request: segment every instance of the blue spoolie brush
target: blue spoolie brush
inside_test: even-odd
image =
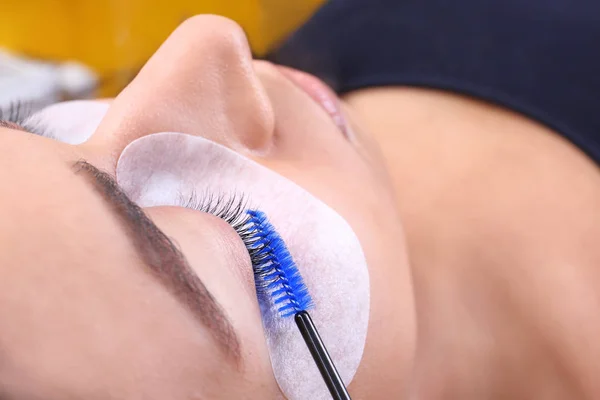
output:
[[[251,255],[256,287],[259,295],[265,294],[269,295],[281,318],[287,318],[293,316],[297,326],[333,398],[337,400],[351,400],[350,396],[329,355],[307,310],[313,306],[309,292],[296,265],[283,240],[272,226],[263,212],[254,210],[248,210],[244,228],[240,234]]]

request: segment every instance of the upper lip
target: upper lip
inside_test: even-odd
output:
[[[276,67],[289,79],[297,86],[305,92],[330,115],[334,122],[346,137],[348,137],[348,126],[340,107],[340,100],[332,89],[319,79],[313,75],[287,67],[277,65]]]

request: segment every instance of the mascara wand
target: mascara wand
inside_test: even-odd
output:
[[[328,353],[308,312],[306,311],[301,311],[296,314],[294,319],[315,362],[334,400],[351,400],[348,392]]]
[[[293,316],[297,326],[312,356],[331,395],[334,400],[352,400],[307,310],[313,306],[311,297],[296,265],[284,242],[263,212],[255,210],[248,210],[246,225],[241,236],[249,251],[251,256],[257,293],[268,295],[282,318],[287,318]]]

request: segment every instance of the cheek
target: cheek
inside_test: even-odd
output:
[[[362,358],[368,324],[370,303],[369,274],[361,247],[351,228],[337,213],[290,181],[226,148],[199,137],[173,133],[163,133],[146,136],[131,143],[122,154],[117,167],[117,181],[134,200],[144,206],[181,204],[180,196],[211,194],[215,196],[242,193],[247,196],[248,206],[264,211],[285,241],[305,280],[315,304],[311,313],[344,381],[350,383]],[[289,399],[326,399],[330,398],[317,369],[293,321],[284,319],[264,308],[262,318],[274,374],[281,389]]]

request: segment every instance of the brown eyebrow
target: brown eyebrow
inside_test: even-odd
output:
[[[111,175],[98,169],[91,164],[83,160],[78,160],[74,166],[76,174],[83,172],[89,179],[95,188],[109,205],[127,231],[139,255],[148,267],[150,273],[155,277],[209,329],[212,335],[225,353],[233,358],[237,365],[240,359],[240,347],[238,338],[230,322],[221,307],[189,265],[185,257],[172,241],[152,222],[138,205],[131,201],[118,185]]]

